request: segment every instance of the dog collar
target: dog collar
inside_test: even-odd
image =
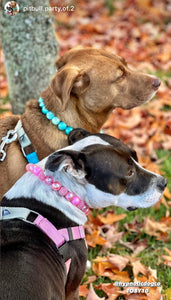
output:
[[[51,176],[46,176],[43,171],[39,166],[32,164],[28,164],[26,165],[26,169],[29,173],[30,172],[36,176],[42,181],[44,181],[46,185],[50,186],[51,188],[54,192],[58,192],[59,195],[63,197],[72,204],[81,210],[86,215],[88,215],[89,211],[89,208],[87,204],[77,196],[73,194],[73,193],[69,191],[57,181]]]
[[[69,126],[68,127],[66,123],[62,121],[57,117],[52,113],[54,112],[49,111],[46,107],[44,103],[44,100],[40,97],[38,101],[39,105],[39,107],[40,107],[43,114],[45,115],[48,120],[51,120],[52,124],[56,126],[57,126],[60,131],[64,131],[67,136],[73,129],[73,128]]]
[[[0,214],[0,220],[20,219],[21,220],[27,223],[29,223],[36,226],[37,227],[47,235],[54,243],[58,249],[60,254],[61,254],[65,261],[66,270],[68,275],[68,273],[71,261],[71,259],[68,259],[68,241],[71,241],[85,238],[85,233],[84,228],[83,226],[79,226],[60,229],[56,229],[54,225],[49,221],[41,215],[34,211],[27,208],[19,207],[1,207]]]

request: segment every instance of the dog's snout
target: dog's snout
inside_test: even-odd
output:
[[[163,192],[167,184],[167,180],[163,177],[159,177],[161,178],[158,178],[157,183],[157,188],[161,191]]]
[[[152,83],[152,86],[155,88],[159,88],[160,84],[161,84],[161,80],[159,78],[155,78]]]

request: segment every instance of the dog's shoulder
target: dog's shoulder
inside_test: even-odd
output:
[[[7,118],[0,119],[0,141],[2,137],[6,136],[6,135],[9,130],[13,130],[15,127],[20,118],[20,116],[18,115],[12,115],[14,116],[5,117]]]

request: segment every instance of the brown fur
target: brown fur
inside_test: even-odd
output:
[[[69,126],[76,128],[84,128],[92,133],[98,132],[114,108],[119,107],[127,109],[140,105],[151,99],[153,95],[159,86],[155,87],[154,81],[156,77],[136,72],[129,69],[125,61],[120,57],[105,51],[91,48],[81,49],[76,48],[67,52],[65,55],[57,60],[56,64],[58,71],[51,81],[50,86],[40,95],[44,100],[47,109],[51,111]],[[37,100],[31,100],[27,103],[25,111],[21,118],[23,126],[36,150],[40,160],[56,150],[67,145],[67,136],[56,128],[41,112]],[[25,166],[27,162],[22,153],[18,142],[14,142],[7,147],[7,156],[3,162],[0,162],[0,198],[15,182],[25,171]],[[20,116],[13,116],[0,121],[0,139],[7,134],[7,131],[14,128]]]

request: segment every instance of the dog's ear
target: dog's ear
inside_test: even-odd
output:
[[[56,96],[60,99],[61,103],[61,107],[60,110],[63,111],[65,110],[71,94],[72,93],[79,96],[80,95],[86,90],[90,83],[90,81],[89,76],[84,72],[80,72],[79,68],[73,67],[66,67],[58,71],[52,80],[50,85],[52,89]]]
[[[84,164],[83,160],[80,155],[80,152],[69,150],[63,150],[65,151],[60,151],[56,152],[49,156],[49,157],[45,165],[45,170],[48,170],[53,172],[60,171],[65,171],[65,172],[70,174],[74,177],[76,177],[80,179],[84,178],[86,175],[84,168]]]
[[[86,130],[79,128],[75,128],[77,129],[73,129],[68,136],[68,141],[69,145],[71,145],[80,140],[86,137],[92,135],[87,131]]]
[[[129,147],[118,139],[112,136],[105,134],[99,134],[99,138],[100,137],[104,140],[110,144],[117,150],[123,152],[123,151],[127,153],[129,155],[135,160],[138,162],[138,159],[136,151]]]

